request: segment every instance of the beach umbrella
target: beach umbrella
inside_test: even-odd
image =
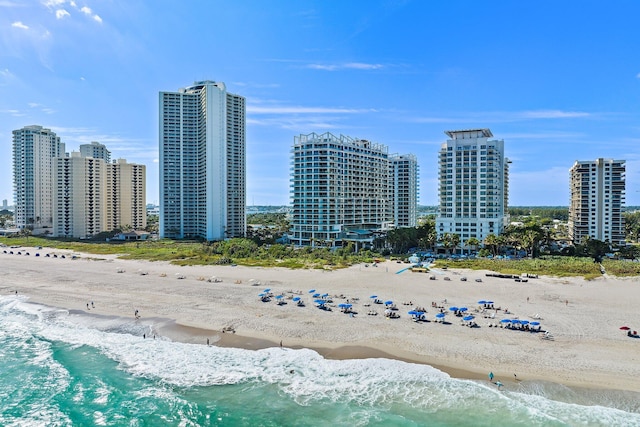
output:
[[[527,320],[522,320],[521,319],[520,324],[525,325],[529,324],[529,321]]]
[[[630,330],[631,328],[627,326],[623,326],[618,329],[622,330]]]
[[[318,293],[316,293],[312,296],[315,298],[319,298],[320,296],[320,294]]]
[[[378,297],[377,295],[371,295],[370,298],[374,299]]]
[[[392,305],[393,303],[393,301],[389,300],[387,302],[386,300],[384,304],[387,305]]]
[[[328,293],[324,293],[323,295],[322,293],[322,298],[324,298],[330,295]]]
[[[348,304],[350,303],[346,304],[347,309],[348,308],[351,308],[352,306],[352,304]]]
[[[511,322],[513,324],[520,324],[521,322],[520,320],[516,319],[512,319]]]
[[[511,320],[509,319],[503,319],[502,318],[501,323],[511,323]]]
[[[492,301],[486,301],[486,304],[494,304],[494,302]]]
[[[278,295],[274,298],[278,299],[282,299],[283,297],[283,295]]]
[[[484,300],[480,300],[476,303],[481,304],[485,304],[488,302]]]
[[[468,308],[466,307],[462,307],[458,309],[460,310],[458,311],[464,312],[468,311]]]
[[[262,291],[266,293],[271,291],[271,288],[267,288]]]
[[[414,310],[408,311],[408,314],[411,315],[415,316],[419,315],[419,312]]]
[[[261,293],[257,296],[262,297],[263,297],[267,294],[264,293]]]
[[[443,313],[438,313],[434,316],[437,318],[444,318],[445,316],[445,314]]]
[[[295,297],[291,300],[296,302],[298,301],[302,298],[299,297]]]
[[[350,306],[351,305],[344,303],[342,303],[337,306],[340,308],[346,308]]]
[[[541,325],[540,324],[540,322],[534,321],[530,322],[530,325],[535,326]]]
[[[313,301],[317,304],[322,305],[326,304],[326,301],[319,299],[317,299]]]
[[[453,311],[458,311],[459,309],[458,307],[452,306],[448,308],[450,309],[448,310]]]
[[[469,321],[474,319],[474,316],[468,315],[470,316],[466,316],[462,319],[465,321]]]
[[[314,289],[312,289],[307,292],[311,294],[316,292],[316,290]]]

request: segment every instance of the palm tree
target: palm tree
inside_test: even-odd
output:
[[[477,250],[477,246],[481,243],[480,242],[476,237],[471,237],[466,241],[466,245],[474,249],[475,252]]]
[[[497,254],[497,250],[499,243],[498,237],[494,234],[490,234],[485,237],[484,241],[484,245],[490,247],[494,258]]]

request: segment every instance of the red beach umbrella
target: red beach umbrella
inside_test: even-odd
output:
[[[623,326],[618,329],[622,330],[630,330],[631,328],[627,326]]]

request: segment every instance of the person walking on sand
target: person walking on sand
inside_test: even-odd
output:
[[[283,344],[281,340],[280,342],[280,348],[284,347],[283,346]]]

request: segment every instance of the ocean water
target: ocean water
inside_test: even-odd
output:
[[[153,339],[150,328],[128,319],[94,318],[30,303],[22,296],[0,296],[0,426],[392,426],[640,426],[640,394],[620,391],[576,390],[552,383],[523,383],[506,387],[501,391],[488,382],[457,379],[429,366],[384,359],[348,360],[326,360],[314,351],[273,348],[255,351],[174,342],[161,338]]]

